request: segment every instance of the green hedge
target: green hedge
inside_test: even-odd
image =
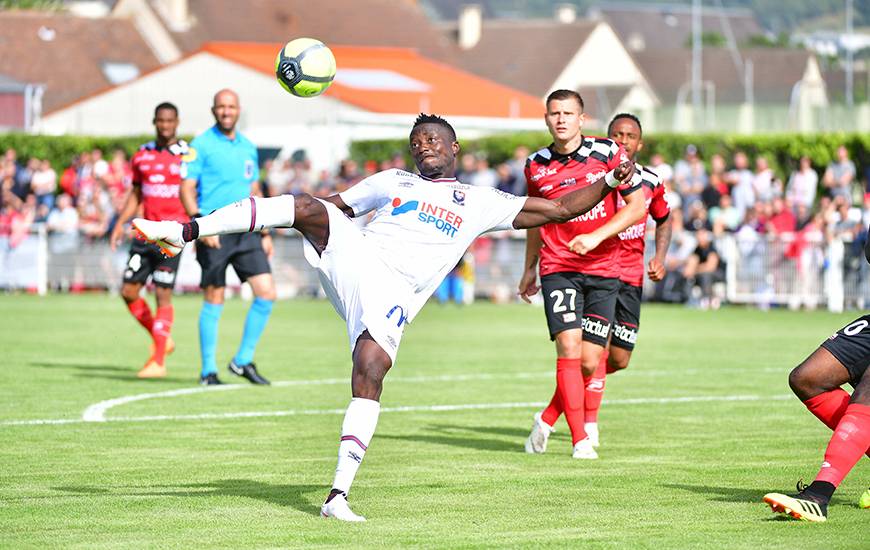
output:
[[[652,134],[645,137],[646,145],[641,155],[640,162],[646,162],[653,153],[660,153],[671,163],[682,157],[686,145],[695,144],[706,162],[715,153],[724,154],[729,165],[735,151],[743,150],[752,158],[763,153],[781,178],[786,178],[802,155],[809,156],[817,170],[821,171],[834,159],[837,146],[844,143],[849,149],[851,157],[860,169],[870,166],[870,134],[785,134],[748,136],[722,135]],[[116,149],[123,149],[130,157],[141,144],[153,139],[152,135],[128,137],[47,136],[18,133],[0,134],[0,151],[15,148],[21,161],[34,157],[50,160],[55,169],[59,171],[68,166],[73,155],[96,148],[103,150],[107,157]],[[485,153],[493,165],[511,158],[517,146],[525,145],[533,149],[550,143],[549,135],[544,131],[504,134],[461,142],[464,151]],[[391,140],[361,141],[351,144],[351,155],[357,161],[389,159],[396,152],[403,153],[411,166],[407,150],[407,140]]]
[[[702,157],[709,164],[709,158],[716,153],[723,154],[729,167],[735,151],[745,151],[752,160],[759,155],[766,156],[771,166],[780,177],[785,179],[796,166],[800,157],[806,155],[811,159],[814,167],[821,172],[835,158],[837,146],[845,144],[858,168],[860,177],[862,168],[870,165],[870,134],[848,133],[832,133],[828,134],[783,134],[746,136],[742,135],[694,134],[650,134],[645,137],[645,146],[640,157],[640,162],[647,162],[654,153],[661,153],[668,162],[672,163],[681,158],[687,145],[692,144],[697,146]],[[509,159],[518,145],[525,145],[534,150],[551,142],[550,136],[545,132],[524,132],[487,137],[475,140],[460,141],[464,152],[484,152],[493,164]],[[394,152],[403,152],[410,163],[406,140],[358,141],[351,146],[351,153],[354,159],[361,162],[371,158],[378,161],[388,159]]]
[[[69,166],[73,157],[77,154],[95,149],[102,150],[105,158],[109,161],[112,151],[119,149],[124,150],[129,159],[142,144],[154,139],[154,135],[123,137],[60,136],[33,135],[24,133],[8,133],[0,135],[0,153],[10,148],[15,148],[20,163],[26,162],[30,158],[48,159],[59,175],[62,170]]]

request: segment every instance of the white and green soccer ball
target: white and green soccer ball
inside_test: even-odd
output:
[[[276,58],[275,67],[276,76],[279,83],[285,90],[298,97],[313,97],[321,94],[332,84],[336,71],[336,63],[332,52],[327,46],[318,40],[310,38],[298,38],[287,43],[279,52]]]

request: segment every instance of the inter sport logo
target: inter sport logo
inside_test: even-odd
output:
[[[419,204],[417,200],[409,201],[404,204],[401,203],[401,199],[397,197],[393,199],[392,203],[393,209],[391,215],[395,216],[411,211],[417,210]]]
[[[463,219],[454,212],[442,207],[427,203],[415,200],[408,201],[403,204],[400,198],[396,197],[391,202],[393,209],[390,215],[394,216],[413,211],[419,211],[416,218],[421,222],[433,225],[438,231],[442,232],[451,237],[455,237],[456,232],[461,226]]]

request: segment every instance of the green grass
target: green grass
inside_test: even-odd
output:
[[[639,346],[629,371],[609,378],[601,420],[600,461],[572,461],[567,426],[560,420],[546,455],[530,456],[522,452],[534,406],[446,411],[384,412],[351,494],[352,507],[370,520],[354,526],[320,519],[317,512],[332,480],[341,414],[177,419],[180,415],[344,409],[349,399],[349,353],[343,325],[326,302],[279,302],[256,355],[261,371],[275,381],[322,381],[314,384],[238,388],[140,400],[108,409],[105,423],[79,422],[86,407],[107,399],[193,387],[198,372],[197,297],[176,298],[175,353],[169,360],[169,378],[142,382],[133,376],[147,357],[146,337],[116,297],[97,296],[0,296],[0,341],[4,362],[0,394],[0,547],[408,547],[514,547],[867,548],[870,512],[855,505],[870,480],[870,461],[862,460],[836,493],[826,524],[814,525],[776,519],[759,499],[768,491],[790,491],[798,478],[813,479],[830,433],[788,394],[787,372],[831,333],[857,315],[728,309],[717,312],[689,311],[679,307],[645,306]],[[429,305],[405,335],[397,366],[386,379],[383,407],[544,402],[554,390],[554,353],[540,308],[482,304],[464,309]],[[218,360],[224,364],[236,349],[247,304],[230,300],[221,321]],[[686,397],[759,396],[754,400],[630,404],[627,399]],[[11,424],[14,420],[69,419],[65,424]],[[135,421],[143,416],[168,416],[165,420]]]

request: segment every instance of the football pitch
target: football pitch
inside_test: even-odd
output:
[[[637,350],[628,371],[609,377],[600,419],[602,444],[598,461],[572,460],[568,426],[560,419],[545,455],[526,455],[522,448],[534,414],[553,393],[555,363],[541,308],[521,305],[427,306],[405,333],[397,364],[386,379],[379,426],[349,496],[353,510],[369,519],[361,525],[320,519],[319,508],[331,485],[342,416],[350,397],[350,360],[343,324],[326,301],[279,301],[256,354],[259,369],[274,385],[256,388],[228,374],[225,367],[239,340],[248,303],[228,300],[221,322],[218,360],[226,386],[218,389],[198,387],[197,296],[176,298],[175,353],[168,359],[169,378],[142,382],[134,376],[147,357],[146,335],[115,296],[0,296],[0,341],[4,366],[0,394],[0,547],[176,547],[180,548],[445,547],[869,548],[870,511],[857,508],[857,499],[870,482],[870,459],[862,459],[834,496],[825,525],[777,519],[760,499],[767,491],[792,492],[797,479],[813,480],[830,434],[790,393],[786,374],[824,339],[859,313],[760,311],[735,308],[706,312],[646,304]]]

